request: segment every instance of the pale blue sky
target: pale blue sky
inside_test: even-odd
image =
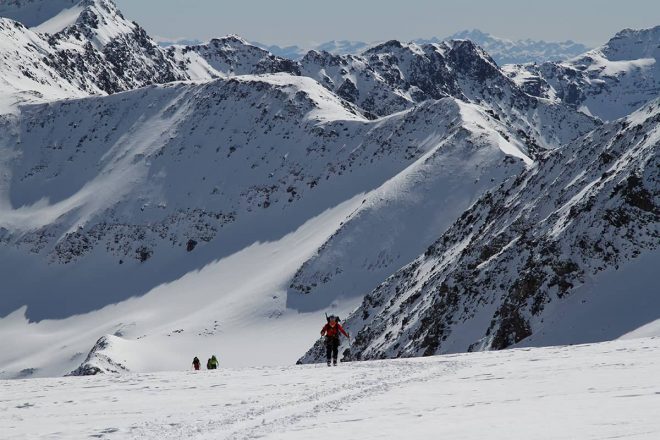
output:
[[[660,1],[654,0],[458,0],[451,1],[415,0],[398,1],[378,0],[167,0],[115,0],[127,18],[137,21],[151,34],[158,37],[207,39],[232,33],[238,34],[249,40],[281,45],[292,44],[306,45],[334,39],[346,39],[368,41],[391,39],[409,40],[414,38],[443,37],[460,30],[477,28],[497,36],[514,39],[527,38],[560,41],[570,39],[593,46],[603,43],[619,30],[626,28],[644,28],[660,24]]]

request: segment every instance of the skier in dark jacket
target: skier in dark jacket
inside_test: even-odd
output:
[[[194,370],[200,370],[200,366],[201,364],[199,358],[195,356],[192,363]]]
[[[338,355],[340,333],[348,338],[350,336],[339,323],[337,318],[335,315],[328,317],[328,321],[321,331],[321,335],[326,337],[325,338],[327,365],[330,366],[332,361],[333,365],[336,366]]]

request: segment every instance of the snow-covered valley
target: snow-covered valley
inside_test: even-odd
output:
[[[409,359],[345,363],[333,368],[319,365],[240,368],[223,368],[213,371],[187,371],[184,359],[177,372],[0,381],[0,436],[5,440],[82,438],[129,439],[307,439],[331,436],[348,439],[371,439],[394,438],[477,440],[492,438],[553,440],[560,439],[600,440],[610,438],[654,440],[660,437],[660,419],[656,416],[660,398],[657,370],[660,359],[660,337],[644,339],[629,339],[590,345],[521,349]]]

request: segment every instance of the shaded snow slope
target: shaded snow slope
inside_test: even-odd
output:
[[[301,314],[286,307],[286,285],[296,270],[360,203],[361,197],[356,197],[325,212],[285,236],[249,246],[224,258],[219,257],[169,283],[163,283],[144,295],[89,313],[60,320],[44,320],[37,323],[26,320],[24,308],[0,320],[0,329],[6,348],[0,356],[0,378],[59,376],[67,373],[90,374],[118,371],[148,372],[185,368],[195,355],[206,358],[216,353],[222,366],[284,365],[293,363],[305,345],[313,343],[323,322],[323,315],[318,312]],[[344,315],[357,306],[356,301],[339,301],[333,310]],[[82,293],[92,296],[99,291],[91,284]],[[74,271],[79,285],[85,282],[84,273]],[[149,276],[147,268],[140,268],[140,277]],[[162,262],[156,269],[163,271],[170,269]],[[213,250],[221,255],[222,243]],[[118,282],[104,281],[119,287]]]
[[[3,165],[7,178],[0,189],[3,257],[21,266],[44,265],[44,276],[39,282],[27,274],[13,276],[7,288],[17,293],[3,297],[3,314],[25,303],[40,317],[85,310],[142,292],[155,278],[162,281],[176,279],[201,262],[194,256],[219,234],[225,237],[217,245],[224,251],[209,251],[202,261],[232,253],[256,241],[280,237],[319,213],[379,184],[406,165],[406,151],[394,149],[397,159],[382,153],[381,172],[344,179],[348,159],[372,160],[382,137],[391,134],[386,130],[371,132],[371,127],[347,105],[308,78],[278,76],[224,80],[195,85],[177,84],[103,97],[24,108],[11,149],[7,147]],[[84,296],[77,277],[63,276],[73,270],[89,278],[124,275],[125,287],[108,285],[99,278],[95,295]],[[161,264],[191,257],[191,262],[164,272]],[[354,157],[348,145],[359,145],[368,135],[371,141]],[[296,202],[310,191],[324,196],[309,199],[301,206]],[[51,285],[50,301],[45,301],[42,286]],[[339,186],[328,185],[337,178],[344,182]],[[291,218],[281,218],[284,210]]]
[[[80,2],[80,0],[3,0],[0,4],[0,17],[5,17],[23,23],[25,26],[32,27],[39,25],[48,20],[60,14],[63,10],[70,9]]]
[[[32,28],[35,32],[49,34],[55,34],[70,26],[75,25],[84,10],[84,6],[82,3],[78,3],[61,11],[56,15],[50,18],[37,26],[33,26]]]
[[[510,350],[415,359],[350,363],[334,368],[311,366],[235,369],[213,371],[95,376],[91,378],[67,378],[0,381],[0,422],[4,440],[48,438],[75,439],[91,437],[134,439],[234,439],[238,438],[291,439],[323,438],[329,435],[350,439],[415,438],[483,439],[486,430],[491,438],[555,440],[569,438],[596,440],[607,438],[629,438],[655,440],[660,436],[660,422],[656,416],[660,390],[655,379],[660,358],[660,338],[608,342],[591,345]],[[182,370],[189,360],[181,359]]]
[[[459,218],[456,223],[416,260],[392,276],[366,297],[362,305],[346,322],[348,328],[357,335],[351,356],[366,359],[506,348],[515,344],[573,343],[606,339],[622,335],[660,317],[651,268],[658,266],[660,207],[658,153],[660,146],[660,104],[657,100],[628,117],[597,129],[561,150],[547,153],[537,165],[485,195]],[[310,362],[321,357],[318,344],[301,361]],[[623,313],[621,303],[631,301],[629,313]],[[631,293],[624,286],[639,289]]]

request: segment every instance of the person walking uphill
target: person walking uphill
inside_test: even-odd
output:
[[[337,362],[340,339],[340,333],[348,338],[350,336],[339,323],[339,319],[333,315],[326,320],[328,321],[321,331],[321,336],[325,336],[327,365],[330,366],[332,361],[333,365],[336,366]]]
[[[200,362],[199,358],[195,356],[192,363],[194,370],[200,370]]]
[[[208,370],[217,369],[219,364],[217,359],[215,355],[213,355],[207,362],[207,368]]]

